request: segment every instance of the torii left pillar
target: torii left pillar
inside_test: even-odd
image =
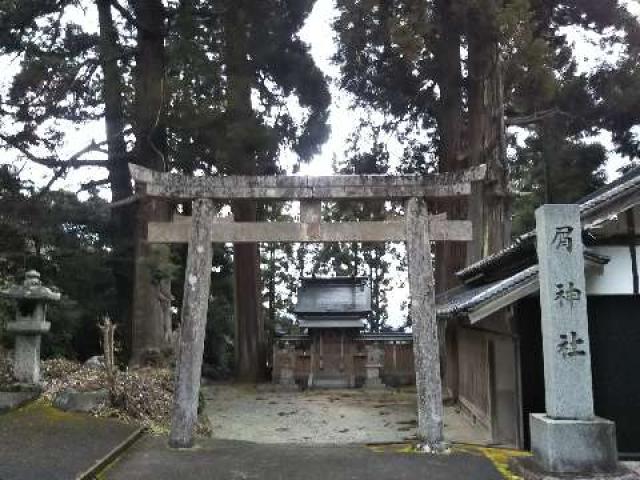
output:
[[[179,344],[177,355],[177,370],[172,421],[169,442],[170,446],[178,448],[191,448],[194,442],[194,432],[197,421],[197,410],[200,385],[211,275],[212,253],[212,218],[215,214],[213,201],[209,199],[197,199],[193,201],[191,232],[188,249]]]

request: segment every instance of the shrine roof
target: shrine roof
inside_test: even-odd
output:
[[[340,277],[324,278],[317,277],[315,278],[304,278],[298,292],[298,299],[294,312],[300,317],[308,318],[315,315],[334,316],[367,316],[371,311],[371,292],[367,277]]]
[[[302,328],[355,328],[360,329],[366,327],[366,322],[364,318],[328,317],[324,316],[317,318],[305,318],[299,320],[299,326]]]
[[[0,297],[21,301],[58,302],[62,295],[57,291],[42,284],[40,277],[40,273],[34,270],[26,271],[24,282],[21,284],[14,284],[4,289],[0,290]]]
[[[460,316],[468,316],[484,305],[505,297],[519,289],[523,289],[524,297],[538,289],[538,266],[534,265],[505,279],[479,286],[470,288],[463,286],[445,292],[436,298],[437,308],[437,315],[440,320]],[[523,297],[519,296],[514,301]]]
[[[582,222],[585,229],[596,226],[633,206],[640,204],[640,167],[636,167],[612,182],[579,200]],[[532,230],[516,238],[511,245],[460,270],[456,274],[463,282],[472,282],[483,275],[488,271],[514,263],[531,265],[537,262],[535,254],[536,231]]]

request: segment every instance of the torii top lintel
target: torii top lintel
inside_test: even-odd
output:
[[[284,199],[289,200],[320,199],[364,199],[368,198],[397,199],[416,197],[434,198],[441,197],[453,197],[470,195],[472,182],[485,180],[487,170],[484,164],[463,171],[422,176],[414,175],[400,175],[396,176],[374,175],[298,176],[207,176],[194,177],[178,174],[158,172],[135,164],[129,164],[131,175],[137,186],[144,184],[144,194],[153,197],[164,197],[178,200],[198,198],[207,198],[219,200],[246,199]]]

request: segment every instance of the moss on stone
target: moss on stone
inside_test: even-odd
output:
[[[38,417],[47,421],[48,422],[80,422],[85,421],[88,425],[92,419],[89,415],[76,413],[66,412],[53,407],[50,401],[41,398],[33,402],[27,404],[7,414],[7,417],[16,416],[14,417],[24,416]]]
[[[509,460],[515,457],[530,456],[531,454],[527,451],[505,448],[494,448],[475,445],[469,445],[457,444],[452,447],[453,451],[461,453],[481,455],[489,459],[505,480],[522,480],[519,476],[514,474],[509,468]]]

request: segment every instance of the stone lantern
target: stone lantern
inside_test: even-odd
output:
[[[0,291],[0,296],[15,300],[17,304],[16,320],[7,324],[7,331],[15,333],[14,363],[13,368],[15,377],[20,383],[31,384],[38,384],[40,379],[40,354],[41,336],[50,330],[50,323],[46,321],[46,313],[47,303],[60,301],[60,293],[48,288],[42,284],[39,273],[33,269],[25,273],[25,279],[22,285],[13,285],[6,289]]]

